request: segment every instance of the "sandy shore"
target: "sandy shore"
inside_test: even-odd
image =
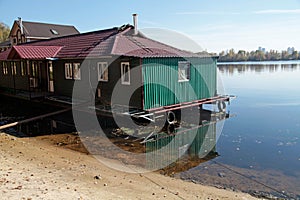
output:
[[[54,145],[43,137],[25,138],[17,138],[0,132],[0,149],[1,153],[0,174],[0,187],[1,199],[23,199],[27,200],[32,199],[132,199],[215,199],[256,199],[247,194],[234,192],[196,184],[161,175],[157,173],[135,174],[130,174],[113,170],[102,164],[91,156],[58,146]]]

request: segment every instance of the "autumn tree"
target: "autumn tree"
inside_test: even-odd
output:
[[[0,23],[0,42],[3,42],[7,40],[10,32],[10,30],[9,26],[8,26],[5,24],[1,22]]]
[[[248,59],[246,55],[246,51],[242,50],[239,50],[236,56],[236,60],[239,61],[246,61]]]

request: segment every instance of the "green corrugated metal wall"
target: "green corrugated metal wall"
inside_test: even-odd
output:
[[[207,98],[215,96],[217,84],[216,83],[217,72],[216,58],[191,58],[187,59],[179,58],[147,58],[143,60],[143,65],[142,69],[144,86],[144,109],[148,109],[163,106],[175,104],[181,102],[186,102],[199,99]],[[188,61],[191,63],[190,74],[190,80],[186,82],[178,82],[178,61]]]
[[[172,135],[153,141],[146,143],[146,153],[147,167],[150,169],[165,167],[164,164],[167,163],[172,163],[180,158],[180,150],[183,146],[188,145],[187,150],[185,153],[192,157],[197,156],[195,157],[203,158],[210,152],[215,152],[216,140],[216,123],[211,125],[207,126],[177,134],[176,136]],[[165,149],[162,151],[157,151],[163,148]],[[148,153],[152,151],[154,153]],[[177,131],[183,131],[179,130]]]

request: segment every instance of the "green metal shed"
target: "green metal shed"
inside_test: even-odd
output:
[[[216,96],[217,90],[217,64],[216,58],[212,57],[207,58],[144,58],[142,61],[142,71],[144,90],[144,108],[145,110],[164,106],[204,99]],[[178,63],[183,61],[189,62],[190,64],[189,80],[185,81],[179,81],[178,70]]]

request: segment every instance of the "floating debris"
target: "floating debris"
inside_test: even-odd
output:
[[[259,191],[249,191],[248,193],[253,196],[259,198],[275,200],[280,199],[291,199],[289,198],[283,193],[273,192],[267,193],[269,192]]]
[[[121,130],[124,134],[129,135],[134,135],[135,131],[135,130],[129,128],[121,127]]]

